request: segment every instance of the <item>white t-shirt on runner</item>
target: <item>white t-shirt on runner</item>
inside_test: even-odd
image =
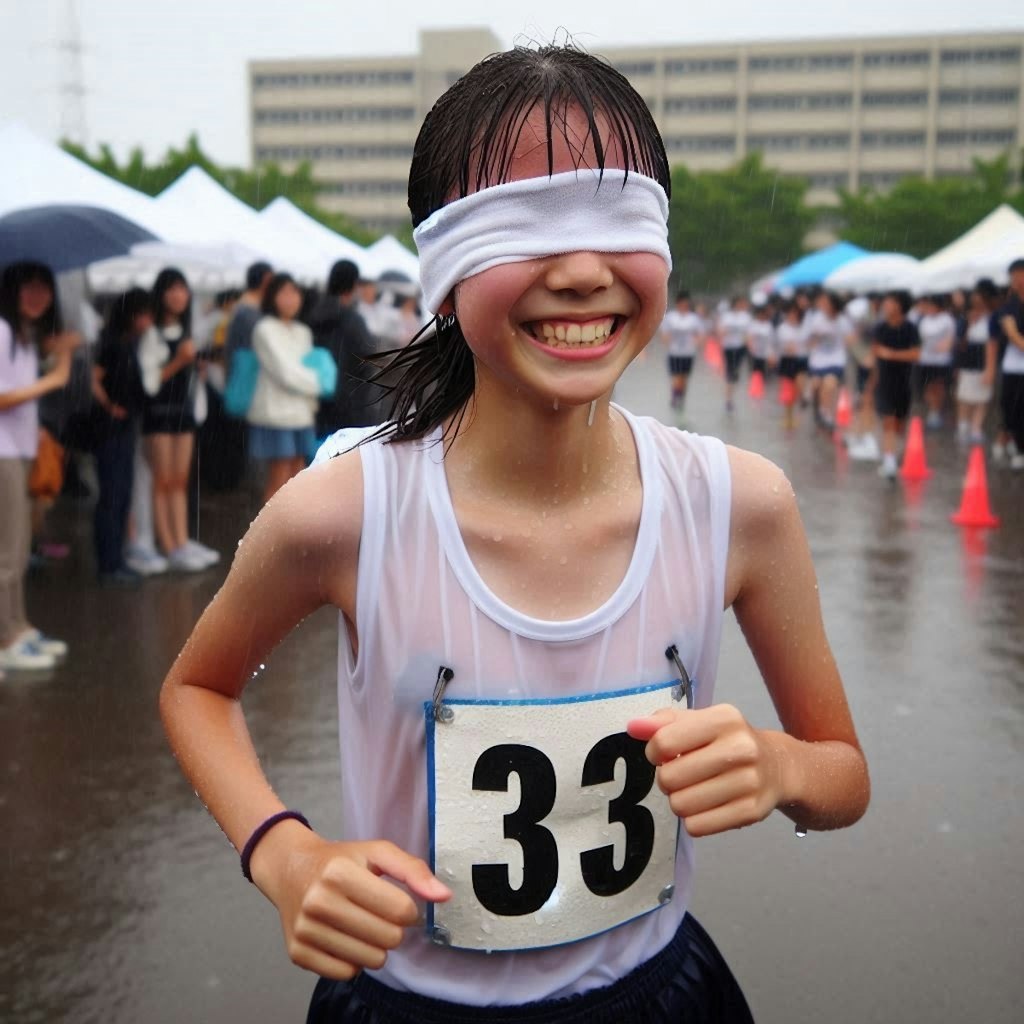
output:
[[[956,323],[953,317],[944,311],[939,313],[922,316],[917,325],[922,344],[918,363],[928,366],[952,366],[956,336]]]
[[[719,319],[719,329],[721,336],[721,342],[724,349],[740,349],[745,347],[748,330],[753,319],[750,313],[742,310],[726,310]]]
[[[693,310],[684,312],[673,308],[666,315],[662,323],[661,329],[668,337],[668,355],[678,357],[693,357],[696,353],[697,342],[704,329],[704,322]]]
[[[812,370],[820,370],[845,367],[847,358],[846,340],[855,330],[852,323],[846,316],[841,314],[834,318],[830,317],[821,310],[813,310],[807,317],[805,325],[810,347],[809,366]]]
[[[805,326],[801,324],[793,324],[785,320],[776,327],[776,338],[780,353],[784,357],[788,356],[797,358],[806,356],[808,349],[808,340]]]
[[[776,341],[776,330],[770,321],[753,319],[748,330],[748,339],[749,349],[753,357],[765,359],[774,356]]]

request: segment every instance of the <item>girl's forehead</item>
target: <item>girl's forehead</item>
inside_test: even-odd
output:
[[[597,168],[603,163],[605,169],[630,169],[618,139],[607,117],[599,110],[594,112],[594,120],[600,139],[603,159],[599,160],[597,142],[590,127],[586,113],[579,106],[553,107],[549,116],[545,116],[543,104],[538,103],[523,118],[515,139],[506,180],[519,180],[556,174],[584,167]]]

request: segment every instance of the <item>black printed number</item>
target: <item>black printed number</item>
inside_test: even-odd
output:
[[[508,864],[474,864],[471,875],[478,902],[498,916],[520,916],[538,911],[547,901],[557,883],[559,866],[557,842],[551,832],[541,824],[555,805],[556,777],[552,762],[538,749],[520,744],[502,744],[483,751],[474,768],[473,785],[474,790],[507,792],[510,775],[518,775],[522,799],[515,811],[504,816],[504,837],[518,842],[522,848],[523,878],[519,889],[511,888]],[[587,754],[580,784],[590,786],[613,781],[617,762],[622,759],[626,767],[625,784],[620,795],[609,802],[608,823],[621,823],[626,831],[625,856],[621,870],[614,867],[614,848],[611,844],[580,854],[582,878],[590,891],[599,896],[614,896],[632,886],[645,871],[653,851],[655,828],[653,816],[641,803],[653,786],[655,770],[644,755],[644,744],[622,733],[603,738]]]
[[[613,861],[614,845],[609,845],[581,853],[580,858],[584,882],[593,893],[600,896],[612,896],[622,892],[638,880],[648,865],[654,847],[655,827],[653,814],[640,803],[650,791],[654,781],[655,768],[645,757],[645,745],[622,732],[602,739],[588,753],[582,775],[582,785],[589,786],[613,781],[617,761],[624,760],[626,767],[625,783],[621,794],[609,802],[608,823],[622,823],[626,833],[625,856],[622,868],[616,871]]]
[[[519,916],[536,912],[546,903],[558,880],[558,850],[553,834],[539,823],[553,810],[556,792],[555,770],[549,759],[539,750],[525,745],[505,744],[489,748],[479,758],[474,769],[473,789],[507,792],[509,776],[514,773],[519,777],[521,796],[519,807],[513,812],[504,816],[504,837],[518,842],[522,848],[523,864],[522,886],[518,889],[511,888],[508,864],[474,865],[472,869],[473,886],[479,902],[494,914],[502,916]]]

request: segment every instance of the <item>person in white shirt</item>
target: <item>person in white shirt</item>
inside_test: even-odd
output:
[[[788,300],[782,307],[782,320],[776,328],[776,338],[779,354],[779,372],[782,383],[782,402],[785,412],[785,428],[790,431],[795,425],[795,406],[798,399],[804,392],[808,373],[807,336],[803,321],[805,317],[800,305],[794,300]]]
[[[993,395],[997,356],[997,344],[990,331],[991,308],[982,290],[976,289],[970,293],[968,301],[966,334],[958,359],[957,399],[958,403],[958,439],[961,443],[984,444],[984,421]]]
[[[838,297],[828,292],[822,292],[818,297],[814,311],[807,315],[806,325],[810,348],[809,363],[816,417],[821,425],[831,431],[835,424],[835,410],[839,389],[844,380],[847,358],[847,347],[856,339],[856,329],[843,312],[843,305]]]
[[[752,319],[749,309],[749,302],[744,296],[738,296],[732,300],[731,308],[722,313],[718,322],[718,329],[721,341],[725,363],[726,410],[730,412],[734,409],[734,393],[743,361],[747,353],[747,336]]]
[[[956,338],[956,322],[946,310],[943,302],[939,297],[931,296],[921,300],[918,306],[920,317],[918,327],[922,345],[918,366],[919,378],[925,404],[927,409],[926,428],[930,430],[940,429],[943,424],[943,411],[952,380],[953,357]]]
[[[761,304],[754,307],[753,318],[747,330],[747,346],[751,359],[751,372],[766,376],[769,368],[773,369],[777,362],[777,344],[776,331],[772,321],[772,309],[766,304]]]
[[[704,323],[700,316],[693,310],[689,293],[684,290],[679,293],[674,308],[667,313],[662,323],[660,335],[668,350],[668,368],[671,380],[671,406],[678,416],[682,413],[688,382],[697,348],[704,336]]]
[[[302,293],[292,276],[282,273],[274,276],[267,286],[262,302],[263,317],[253,331],[253,350],[260,363],[259,377],[247,417],[250,427],[249,453],[254,460],[267,462],[264,495],[265,503],[289,480],[304,468],[316,444],[314,423],[322,386],[318,373],[302,361],[313,349],[312,331],[297,319],[302,303]]]

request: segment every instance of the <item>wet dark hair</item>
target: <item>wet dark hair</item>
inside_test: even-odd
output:
[[[262,286],[266,278],[273,273],[273,269],[271,265],[264,261],[259,261],[247,267],[246,276],[246,290],[257,290]]]
[[[164,326],[165,306],[165,296],[169,290],[179,284],[183,285],[190,291],[190,303],[178,319],[183,330],[183,338],[190,338],[192,329],[192,318],[191,289],[183,272],[173,267],[168,267],[161,270],[154,282],[151,293],[154,314],[158,327]]]
[[[903,315],[906,316],[912,305],[912,298],[906,291],[898,290],[893,290],[884,294],[883,300],[890,299],[896,302],[901,310]]]
[[[10,325],[15,343],[29,344],[33,339],[39,341],[60,332],[63,328],[58,299],[55,276],[48,265],[35,261],[22,261],[6,265],[0,278],[0,317]],[[22,286],[32,283],[42,283],[50,289],[53,299],[47,311],[31,325],[23,324],[19,308],[19,296]],[[33,337],[25,333],[25,327],[32,327]]]
[[[342,259],[334,263],[330,269],[327,284],[327,295],[338,296],[352,293],[360,279],[359,268],[352,260]]]
[[[993,300],[1001,296],[1001,291],[992,279],[988,278],[983,278],[977,281],[974,291],[987,300]]]
[[[685,289],[680,289],[677,294],[675,300],[677,303],[681,301],[690,301],[691,297],[690,292]]]
[[[135,318],[145,313],[154,313],[154,304],[151,294],[144,289],[135,287],[116,297],[109,307],[106,321],[100,339],[105,342],[123,342],[130,339],[133,332]]]
[[[845,304],[836,293],[826,290],[821,290],[816,297],[815,301],[823,297],[827,300],[832,310],[834,315],[838,316],[843,311]]]
[[[600,172],[606,165],[610,143],[623,155],[624,170],[654,178],[669,194],[671,185],[669,164],[660,134],[646,103],[628,80],[608,63],[576,47],[548,45],[534,48],[521,46],[483,59],[443,94],[426,117],[415,143],[409,179],[408,202],[414,228],[450,201],[509,180],[517,146],[528,118],[536,110],[542,110],[547,131],[548,174],[554,173],[554,141],[560,133],[582,166],[587,143],[592,145]],[[395,441],[420,439],[455,413],[449,432],[457,433],[475,386],[474,358],[455,316],[437,317],[404,348],[381,354],[390,364],[374,377],[373,383],[391,397],[393,422],[374,434]],[[589,133],[583,142],[570,136],[568,121],[571,109],[583,111]],[[608,123],[603,136],[597,119]]]
[[[261,304],[261,311],[265,316],[280,317],[276,305],[277,296],[285,286],[290,285],[297,289],[301,297],[304,293],[290,273],[275,273],[268,283],[264,292]]]

